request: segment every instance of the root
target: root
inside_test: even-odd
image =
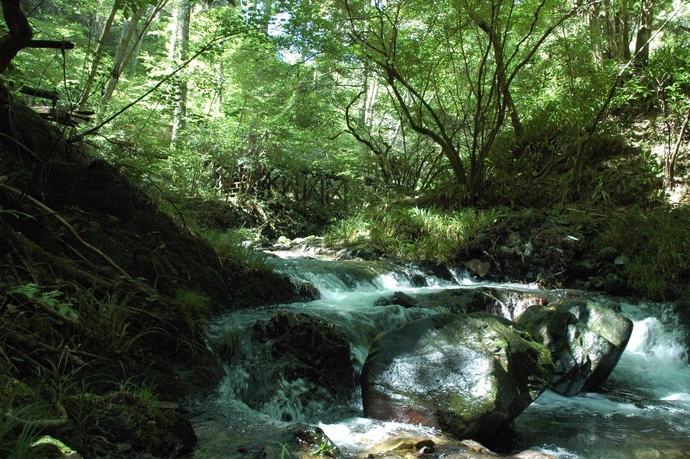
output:
[[[131,276],[123,269],[101,251],[97,248],[82,239],[74,228],[57,213],[36,199],[18,190],[3,183],[0,183],[0,188],[11,192],[16,195],[24,197],[35,206],[53,216],[59,222],[85,247],[100,257],[109,265],[125,278],[129,280],[132,280]]]

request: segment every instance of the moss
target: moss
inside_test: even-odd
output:
[[[1,406],[5,409],[13,412],[19,410],[25,411],[26,419],[33,420],[49,420],[58,418],[60,414],[54,403],[48,403],[47,400],[52,398],[50,395],[20,380],[0,374],[0,399],[3,403]],[[0,413],[4,416],[8,413]]]

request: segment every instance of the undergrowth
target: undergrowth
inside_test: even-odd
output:
[[[640,293],[650,299],[663,300],[671,293],[676,293],[686,285],[690,275],[690,211],[687,207],[671,208],[662,207],[649,210],[633,209],[620,211],[612,214],[605,228],[595,241],[598,247],[612,247],[618,250],[624,273],[632,290],[636,293]]]
[[[219,258],[223,266],[238,269],[242,269],[248,271],[260,271],[268,269],[265,263],[266,256],[254,250],[253,246],[258,240],[259,236],[251,231],[242,229],[232,229],[224,230],[207,228],[202,230],[202,235],[212,246]]]
[[[358,247],[383,253],[398,258],[410,260],[432,259],[444,261],[449,260],[458,250],[465,243],[482,228],[492,223],[500,215],[500,211],[492,210],[466,209],[455,211],[440,211],[415,207],[408,207],[388,204],[381,207],[371,208],[349,218],[336,223],[329,230],[326,236],[326,243],[330,245],[342,245]]]

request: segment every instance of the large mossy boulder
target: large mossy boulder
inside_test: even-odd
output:
[[[362,396],[365,417],[434,426],[459,438],[470,438],[481,441],[487,440],[519,414],[548,387],[554,371],[549,351],[513,322],[485,313],[469,314],[441,314],[418,320],[380,335],[376,338],[363,369],[362,378]]]
[[[571,396],[600,387],[615,367],[627,344],[633,329],[633,322],[608,308],[595,305],[584,300],[571,300],[548,306],[534,306],[526,310],[517,320],[519,324],[527,328],[546,345],[552,354],[556,369],[550,388],[559,394]]]

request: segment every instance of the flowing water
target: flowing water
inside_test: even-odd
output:
[[[298,425],[318,425],[339,448],[345,457],[365,457],[379,444],[393,438],[443,438],[441,433],[429,428],[363,418],[360,396],[356,389],[345,401],[319,396],[322,389],[300,379],[291,379],[253,342],[251,328],[254,323],[275,316],[279,311],[304,312],[322,318],[344,333],[350,344],[351,358],[356,371],[361,370],[373,338],[379,333],[403,323],[440,312],[433,309],[394,305],[375,306],[378,299],[400,292],[416,296],[432,295],[448,289],[479,289],[488,285],[472,281],[462,273],[453,273],[453,279],[442,280],[410,268],[371,262],[342,262],[302,259],[271,259],[275,269],[292,277],[295,281],[312,283],[322,295],[319,300],[231,313],[217,320],[208,330],[209,343],[216,349],[224,349],[225,378],[212,398],[200,403],[199,410],[204,412],[193,420],[200,442],[195,458],[288,457],[286,446]],[[548,453],[557,458],[690,458],[690,369],[683,341],[684,335],[668,305],[625,302],[621,299],[598,296],[593,299],[601,303],[615,303],[634,323],[633,335],[618,365],[601,391],[568,398],[547,391],[515,420],[516,451],[531,449]],[[526,294],[548,294],[528,285],[495,285],[490,286]],[[454,455],[450,448],[434,457],[479,457]],[[426,285],[418,287],[423,276]]]

